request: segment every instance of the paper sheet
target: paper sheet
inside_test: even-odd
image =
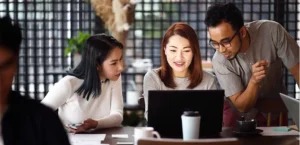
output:
[[[102,145],[100,141],[73,141],[75,142],[71,142],[70,141],[71,145]]]
[[[112,138],[128,138],[128,134],[112,134]]]
[[[106,134],[75,134],[69,133],[68,136],[69,136],[69,140],[72,145],[97,145],[95,144],[99,145],[101,144],[101,140],[102,142],[105,138]]]
[[[133,145],[133,142],[118,142],[115,144],[120,145]]]

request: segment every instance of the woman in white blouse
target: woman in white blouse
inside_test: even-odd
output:
[[[80,124],[76,127],[68,127],[70,132],[83,132],[91,129],[106,128],[120,126],[123,119],[123,102],[120,73],[123,69],[122,62],[122,51],[123,47],[121,43],[111,36],[103,34],[98,34],[92,36],[87,40],[83,50],[82,59],[79,65],[58,82],[53,87],[42,101],[42,103],[50,107],[54,110],[58,109],[58,113],[63,123],[67,125],[74,124]]]

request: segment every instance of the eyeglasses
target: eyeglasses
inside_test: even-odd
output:
[[[220,43],[216,42],[212,40],[211,39],[209,43],[213,48],[218,49],[220,48],[220,45],[225,48],[227,48],[231,47],[231,42],[234,38],[239,32],[240,31],[236,31],[233,36],[229,39],[222,40]]]

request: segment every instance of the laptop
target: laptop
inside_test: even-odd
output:
[[[299,100],[298,100],[294,98],[281,93],[280,94],[281,98],[283,101],[294,122],[296,123],[298,130],[299,128]]]
[[[162,137],[167,138],[182,138],[182,127],[181,116],[184,111],[198,111],[201,117],[200,124],[200,129],[199,136],[202,137],[214,136],[218,136],[222,129],[223,108],[224,98],[224,90],[150,90],[148,96],[148,124],[146,125],[153,127],[155,131],[158,131]]]

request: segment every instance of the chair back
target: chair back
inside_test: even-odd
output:
[[[138,141],[138,145],[240,145],[240,143],[238,139],[236,138],[225,138],[207,139],[201,139],[195,140],[185,141],[181,139],[164,139],[144,138],[145,139],[141,139]]]
[[[256,108],[261,112],[267,113],[267,125],[268,127],[271,126],[272,116],[272,114],[279,114],[279,120],[278,125],[281,126],[286,126],[287,119],[287,115],[288,111],[286,107],[281,98],[259,98],[256,103],[255,108]]]
[[[144,97],[139,97],[138,102],[139,106],[142,106],[140,107],[145,108],[145,104]]]

